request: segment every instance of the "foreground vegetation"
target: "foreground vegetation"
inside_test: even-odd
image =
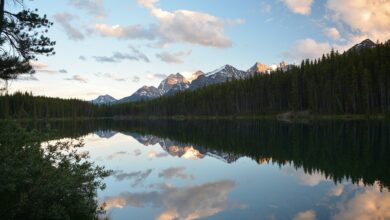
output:
[[[276,115],[287,111],[298,112],[306,111],[316,115],[387,115],[390,111],[390,44],[380,44],[376,47],[359,50],[351,50],[341,54],[333,51],[320,59],[303,61],[300,66],[293,68],[286,72],[276,71],[269,75],[259,75],[243,80],[236,80],[206,87],[193,91],[186,91],[170,96],[161,97],[154,100],[103,106],[94,105],[88,102],[73,99],[67,100],[55,98],[35,97],[27,93],[18,93],[0,97],[0,118],[56,118],[99,117],[130,117],[146,116],[167,117],[180,116],[184,117],[193,116],[221,117],[232,116]]]
[[[41,144],[41,141],[50,139],[50,132],[44,131],[32,130],[28,131],[18,124],[11,122],[4,122],[0,124],[0,219],[96,219],[99,214],[98,205],[96,199],[97,189],[104,189],[105,185],[102,182],[103,178],[109,175],[109,172],[104,170],[104,168],[96,166],[87,160],[88,155],[78,153],[77,150],[84,145],[80,142],[75,143],[69,142],[62,142]]]

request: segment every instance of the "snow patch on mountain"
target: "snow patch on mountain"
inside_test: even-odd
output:
[[[100,105],[107,104],[111,104],[117,101],[118,100],[113,97],[107,94],[106,95],[102,95],[93,100],[90,101],[94,104]]]

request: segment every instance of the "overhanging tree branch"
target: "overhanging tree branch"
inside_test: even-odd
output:
[[[33,69],[30,64],[30,60],[36,60],[38,55],[45,55],[49,56],[55,54],[54,49],[55,42],[46,37],[45,35],[53,23],[48,20],[46,15],[40,16],[37,9],[33,10],[25,9],[17,13],[11,12],[5,9],[5,0],[0,0],[0,68],[0,79],[5,80],[16,79],[19,74],[29,73],[33,73]],[[23,6],[23,0],[9,0],[9,1]]]

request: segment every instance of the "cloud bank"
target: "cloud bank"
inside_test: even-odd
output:
[[[114,37],[120,39],[134,39],[157,40],[157,44],[161,46],[167,45],[173,43],[186,43],[218,48],[226,48],[232,46],[232,42],[225,34],[225,27],[232,24],[232,21],[225,21],[212,15],[206,13],[187,10],[177,10],[172,12],[163,10],[157,6],[158,0],[138,0],[138,3],[149,10],[151,15],[157,20],[156,24],[145,27],[141,25],[132,25],[124,26],[116,25],[112,26],[100,23],[94,25],[94,31],[103,36],[110,37]],[[241,24],[245,21],[241,19],[236,19],[233,21],[234,25]]]

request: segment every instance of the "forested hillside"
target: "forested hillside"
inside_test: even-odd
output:
[[[276,71],[269,74],[257,75],[247,79],[233,81],[205,87],[192,91],[186,91],[148,101],[133,102],[106,106],[97,106],[90,103],[78,100],[69,100],[41,97],[34,97],[29,94],[23,94],[19,93],[12,95],[0,97],[0,117],[34,117],[38,118],[57,117],[100,117],[123,116],[174,116],[178,115],[191,116],[218,116],[275,114],[290,111],[302,111],[306,110],[320,114],[387,114],[390,109],[390,43],[385,44],[379,44],[374,48],[369,48],[356,50],[352,49],[342,54],[333,51],[317,60],[305,60],[301,64],[287,71]]]
[[[32,96],[32,94],[26,93],[14,93],[16,94],[0,96],[0,118],[65,118],[88,117],[96,117],[103,114],[106,106],[98,106],[88,102],[80,100],[74,99],[67,99],[53,98],[38,96]]]
[[[165,115],[169,116],[176,115],[253,115],[307,110],[321,114],[370,114],[387,113],[390,108],[390,43],[385,44],[379,44],[374,48],[348,51],[342,54],[333,51],[317,60],[305,60],[297,67],[285,72],[277,71],[267,75],[259,75],[243,80],[236,80],[226,83],[210,86],[194,91],[187,91],[146,102],[132,103],[112,106],[112,112],[116,115]]]

